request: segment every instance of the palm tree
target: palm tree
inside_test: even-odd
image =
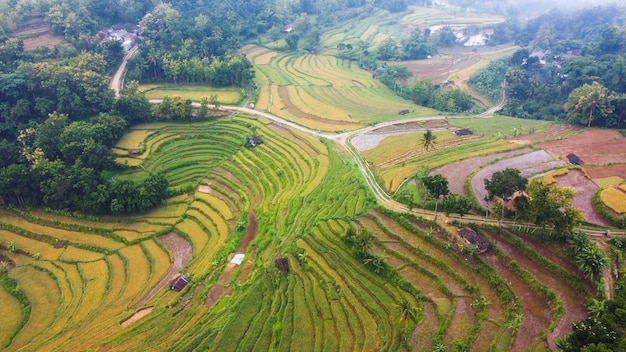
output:
[[[511,329],[512,331],[512,335],[514,336],[519,330],[523,322],[523,315],[522,313],[518,313],[514,316],[513,320],[509,321],[506,323],[506,327]]]
[[[430,129],[427,129],[422,137],[422,144],[426,152],[428,153],[430,149],[434,148],[436,141],[437,136],[434,135]],[[427,161],[426,164],[428,164],[428,161],[429,157],[427,157]]]
[[[587,308],[590,315],[592,315],[596,318],[597,318],[604,312],[605,308],[605,300],[592,299],[592,301],[589,307]]]
[[[399,321],[403,326],[404,331],[403,334],[404,340],[406,341],[409,335],[407,334],[410,323],[416,324],[418,321],[419,309],[412,304],[404,298],[402,298],[399,303],[393,305],[398,308],[398,312]]]
[[[573,90],[563,108],[569,116],[571,121],[580,123],[586,121],[589,128],[597,111],[601,116],[605,116],[613,112],[613,107],[611,103],[615,98],[614,94],[597,82],[594,81],[591,85],[587,84]],[[585,116],[588,110],[588,118]]]
[[[157,74],[156,69],[159,59],[157,52],[153,49],[151,49],[148,53],[146,59],[146,60],[153,68],[154,72],[154,76],[156,79]]]
[[[607,257],[597,246],[592,245],[585,248],[580,252],[576,254],[575,261],[578,266],[580,271],[586,276],[584,277],[593,281],[602,277],[602,270],[609,265],[609,260]]]
[[[434,148],[436,141],[437,136],[434,135],[430,129],[427,129],[422,137],[422,142],[423,146],[427,153],[431,148]]]

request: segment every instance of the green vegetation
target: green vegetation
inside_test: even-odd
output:
[[[218,87],[186,85],[156,84],[139,85],[139,91],[144,92],[146,99],[162,99],[166,96],[172,97],[177,95],[184,99],[190,99],[198,102],[204,97],[208,97],[214,94],[217,94],[217,101],[222,104],[235,105],[239,103],[242,99],[240,89],[233,87],[226,87],[228,88]]]
[[[471,95],[455,88],[442,89],[427,81],[408,82],[408,70],[374,60],[423,59],[436,53],[436,46],[456,46],[455,25],[463,25],[466,36],[503,21],[501,17],[476,15],[471,11],[449,12],[441,8],[410,8],[405,0],[283,3],[241,0],[222,2],[213,0],[152,5],[128,1],[124,4],[56,1],[35,7],[18,1],[19,6],[0,0],[0,115],[0,203],[8,208],[0,210],[0,295],[4,305],[0,319],[0,345],[6,350],[114,350],[151,349],[181,351],[384,351],[412,350],[416,340],[427,350],[476,350],[545,349],[564,312],[563,290],[545,287],[537,268],[544,269],[582,294],[586,292],[567,262],[547,260],[506,231],[503,244],[518,261],[495,249],[496,256],[478,256],[478,245],[461,240],[452,224],[419,218],[410,213],[396,213],[379,206],[351,150],[337,144],[327,132],[342,132],[397,119],[436,115],[433,109],[461,112],[472,109]],[[488,119],[435,119],[416,122],[424,131],[389,138],[364,154],[382,185],[391,191],[417,174],[417,182],[406,182],[398,197],[428,209],[464,215],[475,203],[467,197],[449,194],[446,178],[426,176],[429,169],[466,158],[519,148],[504,139],[548,128],[549,122],[495,117]],[[128,62],[127,83],[118,98],[107,87],[107,74],[124,54],[116,41],[93,42],[87,34],[119,20],[141,24],[141,51]],[[526,220],[559,233],[571,231],[581,218],[569,207],[573,193],[536,184],[528,191],[546,211],[535,204]],[[24,54],[19,42],[8,37],[18,21],[34,15],[73,45],[71,49]],[[237,104],[250,94],[255,107],[312,130],[307,132],[273,120],[248,116],[240,109],[225,117],[207,106]],[[598,278],[607,260],[599,248],[587,244],[573,260],[590,280]],[[609,109],[592,108],[594,95],[572,89],[589,100],[577,112],[599,122]],[[550,317],[541,321],[540,332],[524,328],[536,323],[529,313],[534,307],[549,307]],[[173,276],[185,273],[190,283],[180,291],[168,289]],[[450,134],[448,123],[473,130],[474,135],[461,137]],[[231,264],[234,253],[246,255],[241,265]],[[589,309],[594,315],[603,313],[599,300]],[[438,32],[416,30],[440,22]],[[494,240],[495,229],[478,231]],[[162,98],[162,103],[149,105],[148,98]],[[292,24],[291,34],[282,34],[286,24]],[[262,143],[250,143],[250,136],[259,137]],[[243,39],[254,43],[240,49]],[[44,57],[56,60],[35,62]]]

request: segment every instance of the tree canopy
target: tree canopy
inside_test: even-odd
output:
[[[499,197],[505,200],[518,191],[525,191],[529,180],[521,175],[519,169],[507,168],[504,170],[495,172],[490,179],[484,179],[485,188],[488,193],[488,199],[492,200],[496,197]]]

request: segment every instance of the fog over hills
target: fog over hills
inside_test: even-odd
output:
[[[490,0],[486,1],[472,0],[449,0],[446,2],[468,9],[474,9],[502,15],[509,17],[516,17],[521,19],[539,16],[551,10],[556,9],[563,12],[570,12],[579,10],[584,8],[614,5],[612,6],[622,7],[626,6],[623,2],[612,0],[583,0],[579,1],[563,0],[555,0],[551,1],[539,0],[516,0],[494,1]]]

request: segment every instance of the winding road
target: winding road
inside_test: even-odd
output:
[[[270,113],[256,110],[247,107],[220,105],[219,110],[227,112],[231,112],[231,116],[238,113],[265,118],[287,127],[292,128],[317,137],[333,140],[347,150],[354,159],[366,182],[380,204],[390,210],[398,212],[409,212],[433,221],[435,216],[432,211],[414,208],[410,209],[405,205],[392,199],[385,189],[378,184],[373,171],[359,152],[350,142],[352,138],[384,127],[418,121],[445,119],[445,116],[436,116],[404,119],[386,122],[343,133],[331,133],[317,131],[284,119]],[[517,227],[523,226],[528,229],[538,229],[534,224],[523,224],[513,221],[500,221],[493,218],[474,215],[461,217],[457,214],[451,214],[448,217],[439,215],[437,221],[439,225],[450,230],[454,229],[448,224],[453,220],[463,223],[478,223],[496,226]],[[110,86],[118,97],[122,87],[124,74],[127,61],[137,52],[139,46],[135,45],[129,50],[111,81]],[[499,104],[476,116],[485,118],[491,116],[503,107],[506,102],[506,96],[505,92],[506,80],[502,85],[502,98]],[[606,238],[605,231],[580,227],[585,232],[593,239],[602,240]],[[626,232],[612,232],[610,236],[626,236]],[[157,99],[151,99],[149,104],[158,104],[163,100]],[[193,101],[192,106],[198,108],[201,104]],[[209,108],[215,108],[211,104]]]

